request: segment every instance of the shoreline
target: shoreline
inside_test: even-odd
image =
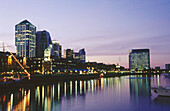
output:
[[[10,86],[14,87],[15,86],[21,86],[19,87],[27,85],[41,84],[39,85],[44,84],[52,84],[58,82],[71,81],[82,80],[86,80],[103,78],[114,77],[118,77],[132,75],[148,75],[146,76],[157,75],[161,73],[123,73],[125,74],[119,73],[109,73],[100,75],[102,74],[100,73],[96,73],[98,74],[50,74],[46,75],[45,73],[45,75],[39,74],[33,74],[30,76],[30,80],[28,77],[23,78],[18,81],[6,82],[5,84],[5,82],[0,84],[0,88],[2,87],[6,87]]]

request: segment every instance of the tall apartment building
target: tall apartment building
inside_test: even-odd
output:
[[[26,57],[30,58],[31,57],[35,57],[36,55],[36,27],[27,20],[25,20],[21,22],[16,25],[15,26],[15,41],[16,51],[16,55],[20,57]]]

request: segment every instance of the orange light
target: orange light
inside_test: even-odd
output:
[[[23,57],[23,65],[25,68],[26,64],[26,57]]]
[[[12,55],[8,56],[8,65],[12,65],[12,56],[10,56]]]
[[[24,68],[16,58],[12,53],[11,51],[10,53],[12,56],[16,61],[19,65],[26,73],[28,76],[29,78],[30,76],[31,75],[27,72],[26,68],[25,70]]]

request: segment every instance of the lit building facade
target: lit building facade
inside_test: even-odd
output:
[[[52,40],[54,52],[54,56],[60,58],[61,58],[60,47],[60,45],[58,41],[56,40]]]
[[[62,58],[56,58],[51,60],[52,64],[51,63],[52,67],[52,70],[50,66],[49,70],[50,69],[49,71],[44,73],[44,67],[43,69],[44,62],[45,62],[43,58],[29,58],[29,59],[27,63],[27,64],[30,68],[27,70],[32,74],[33,72],[33,74],[37,73],[42,74],[59,74],[78,73],[80,74],[85,73],[89,73],[89,70],[93,70],[94,74],[95,73],[105,70],[107,71],[111,70],[115,70],[116,68],[116,66],[114,64],[110,65],[105,65],[107,64],[93,62],[81,63],[81,62]]]
[[[80,62],[85,63],[86,61],[86,54],[85,49],[81,49],[80,51],[79,49],[79,54]]]
[[[64,51],[64,58],[69,59],[73,59],[73,50],[71,49],[67,49],[65,50]]]
[[[132,49],[131,51],[130,49],[129,56],[129,68],[130,70],[134,70],[139,69],[137,70],[149,69],[150,67],[150,54],[149,49]]]
[[[80,59],[80,54],[76,52],[73,52],[73,59],[76,59],[74,60],[79,61]]]
[[[24,70],[22,70],[22,69],[18,64],[15,59],[14,59],[10,53],[11,52],[0,52],[0,73],[4,72],[5,73],[11,73],[12,74],[14,72],[24,72]],[[21,63],[24,68],[26,67],[27,63],[26,57],[16,57],[17,60]],[[13,53],[14,56],[17,56],[15,55],[17,54]]]
[[[36,36],[36,42],[37,40],[36,44],[37,48],[36,46],[36,57],[44,57],[44,53],[45,49],[49,47],[50,43],[52,46],[52,42],[51,37],[49,33],[49,31],[48,33],[45,29],[44,31],[37,31]],[[54,54],[54,50],[52,47],[51,53],[52,57]]]
[[[16,50],[17,53],[16,54],[20,57],[26,57],[30,58],[31,57],[35,57],[36,55],[36,27],[28,21],[26,20],[23,21],[19,23],[20,24],[15,25],[15,45],[17,49]]]

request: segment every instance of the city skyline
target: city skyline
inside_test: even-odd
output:
[[[85,48],[87,53],[87,61],[92,61],[117,64],[119,57],[121,57],[121,65],[128,68],[128,50],[132,49],[136,49],[149,48],[151,53],[150,52],[151,60],[151,67],[160,66],[164,68],[166,64],[170,63],[170,53],[168,52],[170,37],[169,28],[170,30],[170,24],[168,21],[170,18],[169,12],[170,8],[170,1],[166,0],[162,1],[161,0],[155,1],[153,0],[149,1],[145,0],[141,2],[141,1],[117,1],[104,0],[106,1],[99,0],[89,1],[91,0],[84,1],[80,1],[76,0],[72,1],[57,1],[53,0],[49,1],[41,0],[41,3],[39,0],[35,1],[30,0],[30,2],[22,1],[21,0],[13,1],[6,0],[0,2],[0,12],[1,16],[0,23],[0,33],[1,41],[4,41],[6,45],[14,46],[10,49],[15,53],[15,29],[14,25],[26,19],[28,20],[37,27],[37,31],[47,30],[50,33],[53,40],[57,40],[60,42],[64,49],[70,48],[76,50],[80,49]],[[24,3],[31,8],[24,8]],[[50,6],[49,8],[45,8],[45,6]]]

